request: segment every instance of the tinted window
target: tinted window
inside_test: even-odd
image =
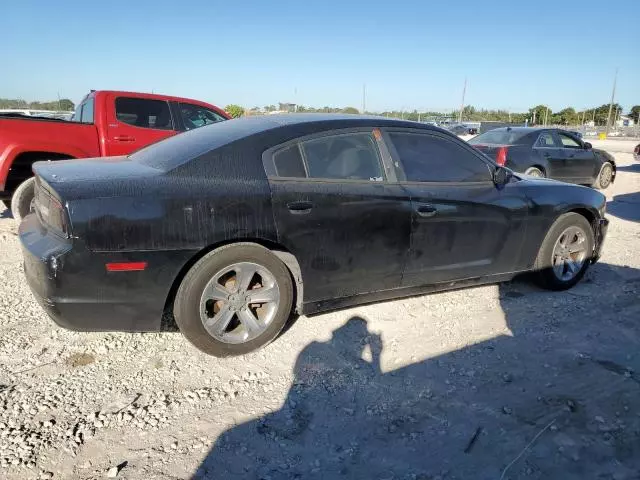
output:
[[[93,123],[94,119],[94,99],[90,98],[83,104],[80,122],[85,123]]]
[[[469,140],[469,144],[488,144],[511,145],[515,144],[521,140],[528,132],[524,131],[518,131],[507,129],[496,129],[481,134]]]
[[[300,152],[299,145],[297,143],[289,147],[282,149],[274,154],[274,162],[277,175],[281,177],[305,177],[306,173],[304,167]]]
[[[570,136],[562,133],[558,133],[559,136],[561,141],[564,148],[582,148],[578,141],[573,138]]]
[[[302,142],[301,146],[303,150],[310,178],[346,179],[380,181],[384,179],[377,147],[371,134],[367,133],[354,133],[319,138]]]
[[[181,102],[180,107],[181,114],[186,130],[190,130],[196,128],[206,125],[226,120],[223,116],[207,108],[192,104],[182,103]]]
[[[138,127],[166,130],[172,130],[172,126],[171,117],[168,103],[164,101],[138,98],[118,97],[115,102],[117,119],[121,122]]]
[[[403,165],[407,180],[412,181],[437,182],[485,181],[490,179],[488,165],[463,147],[447,139],[430,135],[406,133],[390,133],[390,137]]]
[[[541,147],[547,148],[551,148],[556,147],[555,142],[553,136],[550,132],[544,132],[539,135],[539,136],[536,142],[536,146]]]

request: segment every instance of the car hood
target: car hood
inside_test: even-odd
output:
[[[110,157],[38,162],[34,163],[33,170],[38,177],[49,185],[52,190],[66,200],[136,194],[136,185],[141,185],[140,179],[157,177],[163,173],[158,170],[130,160],[124,156]]]

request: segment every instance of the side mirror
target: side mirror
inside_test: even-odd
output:
[[[495,170],[493,174],[493,180],[496,186],[500,187],[506,185],[512,177],[512,173],[509,169],[499,166]]]
[[[584,149],[588,150],[592,149],[592,144],[588,142],[585,142],[584,145]]]

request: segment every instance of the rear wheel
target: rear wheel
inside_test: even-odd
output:
[[[31,177],[19,185],[12,196],[11,203],[11,210],[14,218],[18,223],[26,216],[33,211],[35,178]]]
[[[582,215],[575,213],[568,213],[559,217],[549,230],[543,242],[534,266],[538,281],[543,287],[553,290],[564,290],[572,287],[583,277],[590,264],[594,247],[594,235],[590,224]]]
[[[595,183],[595,187],[599,189],[605,189],[611,184],[613,177],[613,167],[610,162],[606,162],[602,167],[599,175]]]
[[[207,354],[221,357],[244,354],[260,348],[273,340],[285,325],[291,313],[293,298],[293,284],[287,267],[267,249],[256,244],[240,243],[222,247],[207,254],[194,265],[182,281],[175,298],[174,313],[176,321],[181,331],[192,344]]]
[[[543,178],[545,176],[544,172],[540,169],[536,167],[530,167],[523,173],[526,175]]]

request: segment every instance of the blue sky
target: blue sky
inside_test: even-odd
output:
[[[521,110],[546,102],[554,111],[569,105],[580,109],[609,102],[615,67],[620,67],[616,99],[626,108],[640,103],[640,0],[616,0],[615,4],[598,0],[566,1],[561,0],[411,1],[310,0],[289,2],[276,0],[95,1],[3,0],[2,5],[2,45],[0,49],[0,97],[18,97],[30,100],[52,100],[59,94],[77,101],[90,89],[119,89],[163,93],[202,99],[222,106],[234,102],[250,108],[285,101],[314,106],[362,106],[362,84],[366,83],[367,110],[406,109],[458,109],[464,80],[468,76],[466,103],[479,107]]]

